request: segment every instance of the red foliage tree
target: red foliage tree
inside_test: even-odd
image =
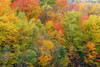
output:
[[[78,7],[77,3],[73,3],[72,1],[72,5],[68,8],[71,10],[75,9],[76,11]]]
[[[56,0],[56,5],[57,5],[63,9],[67,9],[68,7],[68,0]]]
[[[32,15],[30,16],[34,15],[36,17],[40,14],[40,10],[39,12],[40,7],[38,1],[39,0],[14,0],[16,1],[12,2],[11,7],[12,9],[26,12],[26,13],[28,16]]]
[[[61,21],[55,21],[54,23],[54,27],[57,31],[62,33],[63,34],[64,33],[63,28],[63,24],[62,26]]]
[[[86,20],[90,19],[89,18],[89,16],[88,15],[84,13],[80,19],[81,25],[83,25],[83,21]]]
[[[88,15],[84,13],[80,19],[81,21],[86,20],[88,20],[89,16]]]
[[[89,18],[89,16],[88,15],[84,13],[81,17],[80,20],[81,26],[83,26],[83,21],[90,19]],[[82,27],[82,31],[85,31],[84,27],[83,29]]]
[[[72,3],[74,2],[68,3],[68,0],[56,0],[56,2],[57,6],[58,6],[65,10],[65,9],[70,10],[74,10],[72,9],[77,10],[78,7],[77,3]]]

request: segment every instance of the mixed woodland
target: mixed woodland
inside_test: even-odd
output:
[[[100,67],[100,4],[98,3],[78,3],[74,1],[70,2],[68,1],[70,0],[0,0],[0,67]]]

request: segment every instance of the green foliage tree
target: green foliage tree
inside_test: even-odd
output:
[[[62,22],[62,23],[64,26],[64,33],[65,31],[64,36],[68,45],[65,46],[72,45],[73,45],[77,48],[75,49],[78,49],[78,51],[82,51],[83,49],[82,45],[83,47],[83,41],[82,43],[83,39],[83,34],[81,30],[80,20],[81,14],[77,12],[74,11],[66,13]]]
[[[55,4],[55,0],[40,0],[40,6],[45,5],[45,4],[53,6]]]

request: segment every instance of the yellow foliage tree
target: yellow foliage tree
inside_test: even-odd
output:
[[[37,59],[41,62],[37,62],[44,67],[48,65],[49,63],[50,65],[50,61],[53,59],[51,55],[49,54],[44,54],[44,52],[42,52],[41,56]]]
[[[100,9],[100,4],[95,4],[87,3],[85,4],[79,4],[78,7],[78,11],[82,12],[83,13],[87,13],[88,15],[92,15],[90,14],[95,15],[100,15],[100,11],[99,13]]]
[[[49,35],[54,38],[56,33],[58,32],[53,28],[54,23],[52,22],[54,21],[48,21],[46,24],[46,30]]]
[[[4,15],[10,12],[11,11],[10,8],[11,0],[0,0],[0,16]]]
[[[45,50],[52,51],[53,53],[54,50],[54,48],[53,50],[54,46],[53,42],[52,42],[49,40],[44,40],[43,43],[43,49]]]
[[[0,45],[3,44],[3,46],[6,45],[12,45],[14,42],[14,45],[17,40],[18,34],[18,27],[15,25],[20,22],[19,21],[17,17],[16,17],[14,12],[12,10],[11,12],[10,6],[11,0],[0,0],[0,36],[1,34],[0,39]]]
[[[52,54],[53,51],[54,53],[54,46],[53,42],[52,42],[49,40],[43,40],[43,44],[40,49],[41,51],[41,56],[37,59],[41,62],[37,62],[44,67],[48,65],[49,63],[50,65],[50,62],[53,58],[51,54]]]
[[[8,45],[12,45],[14,41],[15,43],[17,40],[17,36],[16,36],[18,32],[16,26],[13,24],[9,22],[6,23],[0,22],[0,31],[1,29],[0,33],[1,37],[0,35],[0,45],[3,44]],[[10,25],[11,25],[11,26],[10,27]]]
[[[85,35],[86,33],[87,41],[94,41],[92,42],[96,43],[96,45],[100,45],[100,23],[99,25],[100,21],[100,17],[95,15],[91,15],[88,20],[84,21],[83,23],[83,27],[85,31],[84,30]]]

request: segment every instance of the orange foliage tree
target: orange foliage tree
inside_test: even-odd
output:
[[[85,63],[90,64],[95,62],[93,61],[96,57],[97,52],[94,50],[96,50],[95,45],[93,42],[89,42],[84,46],[85,52],[84,50],[85,56],[85,61],[84,59]]]

